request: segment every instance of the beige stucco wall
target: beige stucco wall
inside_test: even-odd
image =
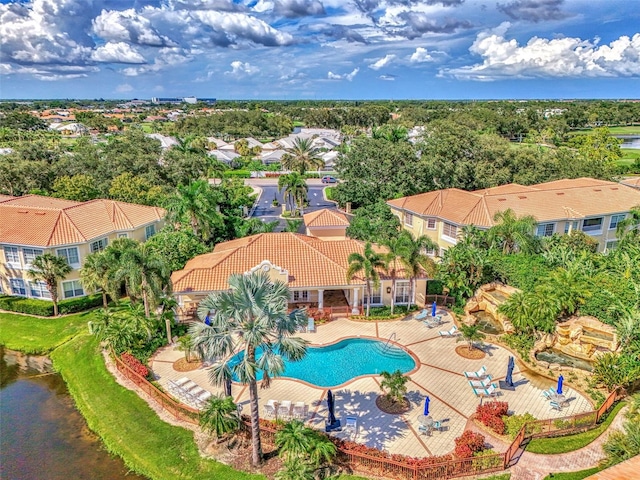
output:
[[[330,228],[324,227],[312,228],[306,227],[306,235],[316,237],[326,241],[339,240],[344,240],[346,237],[346,227],[334,227]]]

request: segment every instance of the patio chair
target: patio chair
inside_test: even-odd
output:
[[[306,403],[302,402],[296,402],[293,407],[293,418],[301,420],[305,420],[307,412],[307,407]]]
[[[478,397],[488,397],[497,396],[499,393],[499,388],[497,384],[494,383],[485,388],[473,388],[474,393]]]
[[[551,394],[548,390],[544,390],[543,392],[542,390],[541,397],[542,395],[545,399],[550,400],[551,398]]]
[[[181,378],[173,382],[178,386],[181,387],[185,385],[187,383],[191,381],[188,377],[181,377]]]
[[[550,401],[550,407],[555,410],[560,411],[562,410],[562,407],[558,402],[554,401]]]
[[[418,432],[426,435],[430,435],[431,433],[431,427],[429,427],[426,425],[421,424],[419,425],[418,426]]]
[[[487,376],[487,370],[486,366],[483,365],[478,371],[474,372],[466,372],[468,371],[463,372],[464,376],[469,380],[473,379],[476,380],[481,379]]]
[[[488,374],[485,378],[477,380],[470,380],[468,381],[469,385],[473,388],[486,388],[491,384],[492,376]]]
[[[307,329],[306,329],[308,333],[313,333],[316,331],[315,326],[315,321],[313,317],[308,317],[308,322]]]
[[[270,404],[265,404],[263,408],[265,417],[269,417],[274,418],[276,415],[276,408],[274,405]]]
[[[417,314],[414,317],[415,320],[425,320],[427,317],[429,313],[429,311],[428,309],[424,309]]]
[[[434,316],[436,317],[427,317],[423,322],[428,328],[432,328],[436,326],[438,326],[442,324],[441,316],[439,315]]]
[[[353,435],[354,438],[357,434],[357,417],[346,417],[345,421],[345,425],[343,429],[344,431],[348,432]]]
[[[278,416],[282,418],[290,418],[291,416],[291,405],[292,407],[291,401],[287,400],[283,401],[282,401],[278,407]]]
[[[453,337],[457,335],[458,334],[458,330],[457,326],[453,325],[450,330],[446,331],[440,331],[438,332],[441,337]]]

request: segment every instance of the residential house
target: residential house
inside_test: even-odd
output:
[[[109,243],[119,238],[130,238],[143,242],[163,227],[165,211],[159,208],[101,199],[84,202],[78,202],[55,198],[33,195],[19,197],[0,196],[0,248],[2,252],[0,259],[0,293],[37,298],[50,298],[44,283],[31,281],[26,275],[34,258],[47,252],[64,257],[73,269],[58,287],[62,299],[84,296],[85,292],[80,282],[80,269],[86,257],[91,253],[103,250]]]
[[[328,209],[322,209],[302,215],[307,235],[319,238],[323,240],[342,240],[346,239],[346,230],[350,223],[349,219],[344,213]]]
[[[470,224],[486,230],[495,224],[494,215],[511,208],[517,216],[531,215],[537,220],[537,225],[534,233],[539,236],[550,236],[554,234],[565,234],[575,230],[583,231],[599,242],[598,251],[616,248],[616,227],[628,214],[631,208],[640,205],[640,191],[618,183],[589,178],[559,180],[530,186],[511,184],[470,192],[454,188],[434,191],[387,201],[392,213],[398,217],[402,225],[415,236],[427,235],[441,247],[439,253],[456,244],[462,227]]]
[[[305,235],[281,232],[259,234],[217,244],[212,252],[192,258],[182,270],[174,272],[171,277],[174,295],[183,311],[192,312],[199,301],[211,292],[227,290],[229,277],[233,274],[264,271],[273,279],[279,279],[286,283],[291,291],[290,303],[294,306],[311,306],[322,310],[326,307],[343,307],[345,312],[349,309],[358,313],[366,294],[366,285],[363,277],[347,281],[348,258],[351,253],[357,252],[362,254],[364,250],[363,242],[351,239],[328,241]],[[382,270],[380,285],[373,290],[372,305],[389,305],[391,298],[391,280]],[[405,305],[409,302],[410,280],[403,277],[403,270],[399,267],[395,298],[397,304]],[[422,305],[426,292],[426,276],[417,280],[416,297]],[[385,250],[380,247],[374,247],[381,253]]]

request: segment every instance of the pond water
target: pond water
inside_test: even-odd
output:
[[[16,480],[64,480],[75,479],[112,480],[126,478],[132,480],[142,480],[146,478],[133,474],[127,474],[128,470],[121,460],[108,454],[104,449],[100,439],[89,430],[84,419],[76,409],[61,377],[51,371],[51,362],[47,357],[26,355],[5,349],[0,345],[0,423],[2,431],[0,438],[0,478]]]
[[[476,324],[482,332],[495,335],[499,335],[505,332],[500,322],[495,319],[491,314],[485,311],[478,311],[470,314],[477,319]]]
[[[538,361],[563,365],[591,372],[593,369],[593,364],[586,360],[570,356],[564,353],[554,349],[549,349],[538,352],[535,357]]]
[[[621,148],[634,149],[640,149],[640,136],[630,135],[615,136],[624,142],[620,145]]]

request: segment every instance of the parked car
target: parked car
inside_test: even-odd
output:
[[[324,183],[337,183],[337,179],[335,177],[331,176],[323,176],[321,180],[323,184]]]

